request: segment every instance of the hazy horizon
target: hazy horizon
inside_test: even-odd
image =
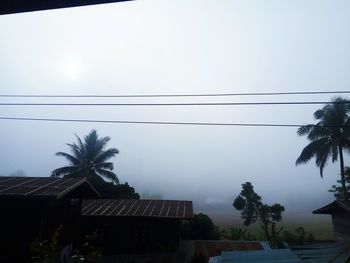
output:
[[[349,90],[350,70],[350,1],[276,1],[198,1],[168,1],[145,0],[102,5],[0,16],[1,94],[99,94],[103,95],[134,94],[174,94],[274,92]],[[66,123],[1,120],[0,137],[2,148],[0,174],[5,175],[21,170],[28,176],[50,176],[52,170],[67,163],[64,159],[53,155],[58,151],[68,151],[66,144],[75,141],[74,133],[82,137],[95,128],[99,135],[112,137],[108,147],[116,147],[121,152],[114,160],[116,173],[122,183],[127,182],[142,196],[157,195],[167,199],[187,199],[195,201],[195,208],[203,206],[227,206],[240,191],[242,182],[250,181],[267,203],[281,203],[290,211],[310,211],[333,200],[333,194],[327,191],[339,178],[339,162],[327,164],[322,180],[313,159],[307,165],[295,166],[296,159],[307,142],[306,138],[297,136],[297,128],[279,127],[222,127],[165,125]],[[314,124],[313,113],[323,105],[247,106],[105,107],[1,106],[1,117],[25,117],[149,121],[264,123]],[[0,98],[0,102],[123,103],[209,102],[330,101],[333,95],[290,95],[286,96],[265,96],[197,98],[111,98],[104,99],[78,98]],[[345,164],[350,165],[350,155],[346,153]]]

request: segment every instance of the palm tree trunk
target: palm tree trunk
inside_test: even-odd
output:
[[[346,202],[348,199],[348,198],[345,179],[344,164],[343,153],[343,149],[341,145],[339,145],[339,151],[340,163],[341,179],[342,189],[343,193],[343,197]]]

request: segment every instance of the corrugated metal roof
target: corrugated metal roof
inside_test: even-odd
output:
[[[302,260],[289,249],[272,249],[268,250],[244,251],[238,251],[222,252],[221,256],[209,259],[209,263],[230,263],[239,262],[243,263],[258,262],[281,263],[302,263]]]
[[[239,251],[260,250],[264,250],[264,246],[261,241],[233,241],[225,240],[227,241],[211,240],[193,240],[193,248],[192,255],[203,255],[208,259],[212,257],[220,255],[222,251]]]
[[[125,199],[96,199],[94,200],[84,200],[82,208],[82,215],[87,216],[122,216],[145,217],[179,218],[193,218],[193,208],[192,201],[164,200],[147,200]]]
[[[91,196],[91,192],[95,193],[94,196],[99,196],[95,189],[87,182],[85,178],[63,178],[41,177],[14,177],[0,176],[0,199],[9,198],[19,198],[23,197],[30,198],[54,198],[58,199],[80,186],[86,184],[90,193],[89,195]]]
[[[346,262],[346,258],[350,256],[350,244],[345,242],[327,242],[323,243],[319,243],[307,245],[295,246],[290,247],[295,254],[299,256],[303,261],[307,263],[326,263],[330,262],[337,263],[342,263]]]
[[[313,211],[314,214],[332,214],[333,211],[340,209],[345,210],[345,211],[350,212],[350,202],[333,201],[332,203],[328,204],[325,206],[320,208]]]

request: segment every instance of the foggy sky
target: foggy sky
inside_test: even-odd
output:
[[[146,0],[112,4],[0,16],[0,94],[167,94],[269,92],[348,90],[350,82],[350,1],[319,0],[262,1],[202,0],[150,1]],[[69,151],[65,143],[74,142],[74,133],[82,137],[92,129],[97,129],[99,135],[112,137],[109,146],[118,148],[121,152],[114,161],[115,171],[121,182],[127,181],[140,193],[160,194],[163,198],[188,199],[210,204],[230,202],[239,193],[242,183],[250,180],[266,202],[278,202],[292,206],[300,203],[312,209],[332,200],[332,194],[326,192],[339,177],[339,163],[327,165],[322,180],[313,159],[308,165],[295,167],[295,161],[308,141],[303,137],[298,137],[295,128],[210,127],[146,125],[31,122],[0,120],[0,139],[1,149],[0,174],[6,175],[22,169],[27,176],[49,176],[52,170],[68,163],[62,158],[53,155],[58,151]],[[279,106],[117,107],[1,107],[1,116],[16,117],[102,119],[148,121],[275,123],[306,124],[314,122],[313,113],[320,105],[283,105]],[[331,96],[312,96],[206,98],[100,99],[16,99],[2,98],[1,102],[146,102],[265,101],[330,100]],[[345,164],[350,165],[350,156],[346,155]]]

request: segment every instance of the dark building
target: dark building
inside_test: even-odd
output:
[[[82,198],[98,197],[99,195],[91,185],[84,178],[69,178],[65,179],[46,177],[0,177],[0,208],[1,212],[0,221],[0,262],[19,262],[23,263],[31,261],[30,243],[36,240],[47,240],[51,238],[53,233],[60,227],[60,240],[66,249],[79,239],[80,214],[82,201]]]
[[[332,220],[334,235],[337,240],[350,240],[350,202],[345,202],[335,201],[331,203],[312,212],[315,214],[328,214],[332,216]]]
[[[115,199],[101,199],[97,200],[83,200],[82,216],[83,226],[87,234],[97,229],[99,239],[98,243],[103,250],[104,254],[140,254],[149,253],[172,252],[177,251],[179,245],[181,220],[193,218],[193,214],[192,201],[160,200],[139,200],[131,199],[127,200]]]

